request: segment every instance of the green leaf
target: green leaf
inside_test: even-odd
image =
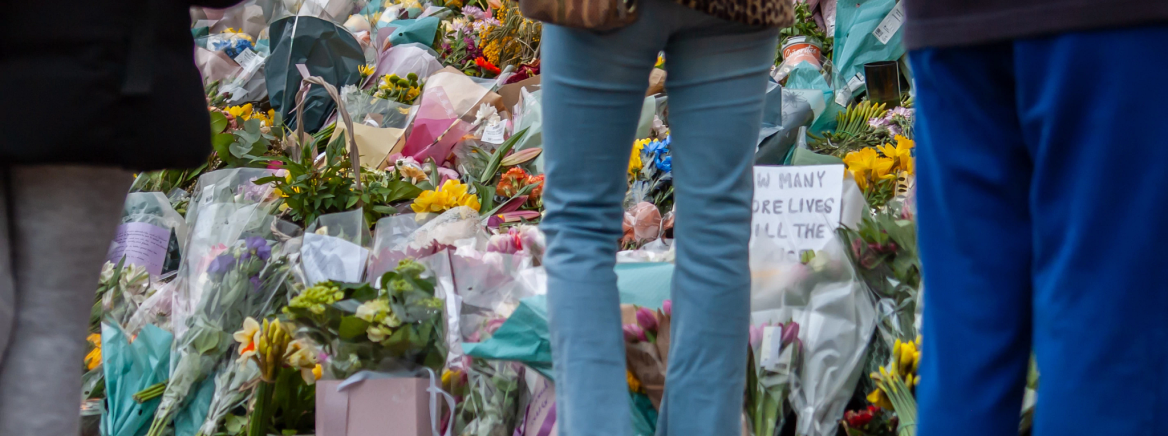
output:
[[[492,156],[488,164],[480,178],[479,182],[483,184],[489,183],[494,177],[500,166],[501,161],[514,146],[520,140],[525,136],[528,129],[526,128],[514,134],[499,147]]]
[[[354,316],[346,316],[341,319],[340,326],[338,330],[338,334],[341,339],[347,340],[359,337],[361,335],[365,334],[369,326],[368,322]]]
[[[229,122],[224,114],[220,112],[214,111],[216,112],[210,112],[210,117],[211,121],[210,125],[211,133],[216,134],[222,133],[228,126]]]
[[[491,185],[474,182],[475,188],[479,196],[481,207],[479,208],[488,210],[495,209],[494,198],[497,193],[496,187]]]
[[[351,298],[362,302],[366,302],[377,298],[379,291],[368,284],[364,284],[364,286],[359,287],[355,289],[353,293]]]
[[[355,196],[351,196],[346,203],[345,209],[348,209],[353,207],[357,202],[360,198],[361,197]]]
[[[251,147],[249,145],[241,143],[237,141],[238,142],[233,142],[230,146],[230,154],[236,158],[241,159],[247,157],[251,151]]]

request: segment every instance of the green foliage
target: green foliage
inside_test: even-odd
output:
[[[902,325],[891,327],[905,335],[902,339],[910,339],[915,335],[912,324],[916,301],[921,282],[921,264],[917,248],[916,227],[912,220],[903,218],[899,207],[887,207],[863,219],[857,229],[841,227],[839,231],[842,240],[849,244],[847,251],[859,275],[879,297],[893,299],[897,312],[907,316],[900,316]]]
[[[842,158],[848,153],[864,147],[872,147],[882,143],[881,136],[867,123],[870,119],[884,116],[887,110],[884,104],[877,104],[867,100],[850,106],[836,114],[837,126],[834,131],[823,131],[820,135],[808,134],[814,140],[809,145],[812,151],[823,154],[829,154]]]
[[[479,179],[479,184],[489,184],[494,178],[500,167],[502,159],[506,156],[515,145],[520,140],[526,135],[528,129],[526,128],[515,133],[496,149],[482,174]]]
[[[792,36],[807,36],[812,37],[820,41],[822,45],[821,52],[824,58],[831,59],[834,40],[833,36],[829,35],[814,21],[813,16],[808,6],[805,2],[795,2],[795,20],[792,26],[780,29],[780,34],[779,38],[780,44],[776,58],[775,64],[777,65],[783,62],[782,49],[781,44]]]
[[[338,136],[326,149],[324,165],[316,165],[313,158],[315,154],[310,147],[303,148],[299,160],[283,156],[273,159],[282,163],[282,167],[286,172],[285,177],[275,176],[261,178],[255,181],[256,184],[272,183],[285,197],[284,201],[287,206],[287,213],[292,220],[302,225],[307,225],[321,215],[349,210],[362,200],[363,193],[354,189],[355,181],[348,158],[343,155],[344,145],[344,136]]]
[[[229,133],[223,131],[229,126],[225,115],[219,112],[211,112],[212,144],[216,157],[229,167],[264,167],[268,161],[264,157],[275,138],[272,134],[262,132],[262,123],[259,119],[241,120],[237,119],[237,123],[241,122],[240,128],[233,130]]]
[[[434,297],[435,281],[432,277],[423,278],[425,267],[409,258],[401,262],[396,270],[385,273],[380,279],[380,289],[366,283],[355,284],[328,282],[319,284],[310,289],[321,288],[331,302],[327,304],[291,304],[283,311],[302,328],[297,331],[321,344],[331,357],[326,369],[332,376],[344,378],[360,370],[390,365],[409,369],[424,366],[440,370],[445,360],[442,331],[442,300]],[[388,319],[397,321],[389,324]]]

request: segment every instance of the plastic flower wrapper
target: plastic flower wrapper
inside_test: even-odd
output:
[[[231,411],[245,404],[251,397],[251,386],[258,380],[259,370],[255,363],[249,360],[241,362],[234,360],[225,360],[220,363],[221,368],[216,373],[214,384],[214,392],[207,416],[195,436],[209,436],[215,434],[226,417]]]
[[[774,435],[777,430],[782,428],[787,414],[785,402],[791,390],[792,382],[801,361],[800,354],[803,346],[798,338],[799,326],[796,322],[776,323],[768,321],[750,326],[750,336],[751,357],[747,378],[747,386],[746,411],[753,434],[757,436]],[[759,322],[767,317],[764,315],[752,321]]]
[[[374,246],[368,273],[369,277],[377,277],[396,266],[396,262],[406,258],[420,259],[456,245],[484,246],[489,236],[481,224],[478,212],[468,207],[455,207],[437,216],[432,214],[402,215],[380,219],[375,230]]]
[[[875,322],[874,304],[867,289],[857,276],[842,244],[836,238],[804,263],[787,257],[783,249],[762,240],[751,246],[752,312],[755,319],[764,316],[773,321],[792,320],[800,324],[799,339],[803,345],[789,400],[798,416],[797,434],[809,436],[834,435],[840,417],[862,374],[864,360]]]
[[[324,377],[331,379],[345,379],[363,370],[384,372],[413,371],[423,368],[439,369],[443,366],[445,350],[442,339],[442,299],[435,297],[435,280],[423,265],[411,259],[400,261],[397,268],[381,276],[378,289],[367,283],[355,284],[325,282],[314,285],[292,299],[284,311],[299,328],[295,333],[321,345],[324,356],[322,362]]]
[[[304,277],[304,283],[310,285],[326,281],[333,281],[355,283],[363,281],[369,254],[367,247],[371,245],[372,239],[361,209],[320,216],[306,231],[300,253],[301,267]]]
[[[489,90],[473,81],[462,73],[438,72],[427,78],[422,95],[420,106],[410,131],[407,135],[402,154],[423,161],[427,158],[432,158],[439,163],[444,162],[456,142],[472,129],[471,123],[479,101],[488,94]],[[460,120],[465,117],[470,119]]]
[[[102,325],[102,340],[103,346],[102,363],[105,379],[106,405],[102,420],[102,434],[108,436],[136,436],[145,431],[161,400],[155,399],[139,403],[134,398],[135,394],[151,386],[165,381],[168,376],[173,335],[153,325],[147,325],[133,337],[116,325],[107,323]]]
[[[662,308],[656,311],[643,307],[622,304],[622,318],[628,319],[630,311],[633,321],[623,325],[625,347],[629,376],[639,384],[652,403],[659,411],[664,390],[668,364],[669,336],[671,320],[671,301],[666,300]]]
[[[379,220],[375,226],[373,236],[373,248],[370,254],[366,277],[368,282],[376,284],[383,274],[396,268],[401,261],[407,258],[420,259],[443,250],[448,246],[429,241],[412,244],[415,232],[428,222],[429,218],[435,218],[432,214],[417,215],[410,213],[405,213],[386,217]]]
[[[107,261],[116,264],[125,256],[126,263],[145,268],[152,276],[158,277],[164,273],[177,270],[182,253],[182,243],[186,241],[188,229],[184,218],[176,212],[165,195],[158,192],[136,192],[127,195],[120,224],[107,256]]]
[[[228,330],[240,324],[247,317],[259,317],[273,310],[277,292],[289,274],[290,266],[287,257],[273,256],[273,252],[279,253],[282,247],[273,230],[279,227],[274,217],[257,216],[237,241],[222,245],[208,255],[209,259],[198,263],[196,267],[180,271],[180,280],[184,281],[188,296],[198,295],[197,300],[191,298],[193,310],[184,318],[185,331],[177,335],[172,356],[171,377],[162,396],[162,402],[149,435],[154,436],[161,434],[174,416],[184,405],[193,388],[211,374],[221,360],[231,358],[229,351],[234,345]],[[204,417],[198,416],[195,426],[203,421]]]
[[[462,402],[457,405],[455,413],[454,432],[461,436],[481,436],[512,435],[523,414],[522,399],[525,389],[523,365],[515,362],[498,361],[472,358],[470,366],[466,369],[467,379],[466,393]]]
[[[140,306],[155,293],[156,288],[145,268],[135,265],[126,265],[125,260],[121,259],[116,264],[108,262],[103,266],[95,296],[96,301],[91,314],[90,327],[91,333],[100,331],[100,322],[112,322],[123,328],[137,312]]]
[[[404,134],[404,129],[408,126],[410,106],[405,104],[390,100],[377,98],[355,86],[345,86],[340,91],[340,97],[354,122],[372,125],[376,127],[401,130]]]

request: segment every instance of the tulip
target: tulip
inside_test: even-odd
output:
[[[643,329],[636,324],[625,324],[623,327],[624,336],[626,341],[634,343],[639,342],[648,342],[648,339]]]
[[[784,326],[782,333],[782,344],[786,345],[790,344],[794,342],[798,339],[799,329],[799,325],[793,321]]]
[[[671,300],[668,299],[663,301],[662,310],[665,315],[671,317],[672,313],[672,304]]]
[[[763,336],[764,328],[765,327],[761,326],[749,325],[749,341],[753,349],[754,348],[758,348],[761,344]]]
[[[656,332],[658,327],[657,319],[654,312],[644,307],[639,307],[636,311],[636,316],[637,322],[646,332]]]

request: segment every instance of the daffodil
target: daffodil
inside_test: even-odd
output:
[[[415,200],[411,207],[414,212],[419,213],[431,212],[438,213],[457,207],[462,206],[478,211],[481,206],[476,195],[468,194],[468,186],[457,180],[452,179],[445,182],[439,189],[423,191]]]
[[[861,190],[866,190],[872,180],[895,178],[895,175],[890,173],[895,163],[893,159],[880,156],[875,149],[869,148],[863,148],[859,150],[852,152],[845,156],[843,160],[848,170],[852,175]]]
[[[244,120],[247,120],[251,118],[253,114],[253,107],[251,103],[249,103],[242,106],[231,106],[226,109],[227,112],[234,117]]]
[[[260,323],[253,318],[247,317],[244,321],[242,329],[233,333],[233,337],[236,342],[240,343],[238,361],[243,362],[255,354],[258,341],[261,329]]]
[[[915,166],[911,151],[915,146],[915,142],[901,135],[896,135],[895,139],[897,143],[895,147],[889,143],[878,147],[881,153],[886,157],[894,160],[899,169],[905,171],[910,175],[914,174]]]
[[[664,65],[665,61],[664,55],[660,54],[659,54],[657,58],[657,60],[655,64],[655,68],[660,68]]]
[[[300,339],[292,341],[288,344],[284,359],[286,364],[291,367],[299,369],[302,377],[307,385],[313,385],[320,377],[320,366],[315,356],[315,351],[312,346]]]
[[[635,176],[641,169],[643,165],[641,157],[643,151],[646,145],[651,141],[648,138],[635,141],[631,153],[628,171],[630,177]]]
[[[101,364],[102,358],[102,351],[101,334],[90,334],[87,338],[87,340],[93,347],[91,351],[85,356],[85,361],[87,370],[91,371]]]

